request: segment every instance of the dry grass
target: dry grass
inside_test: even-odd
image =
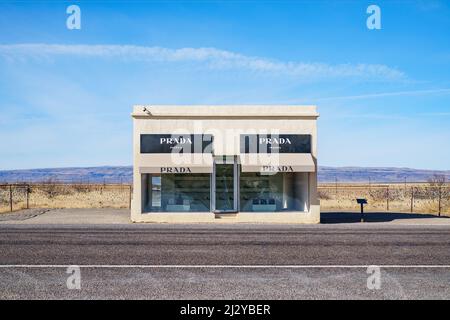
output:
[[[439,186],[428,184],[402,185],[398,184],[382,185],[370,185],[352,184],[338,185],[337,190],[334,184],[319,186],[319,197],[321,201],[321,209],[325,211],[359,211],[359,206],[356,202],[356,198],[365,198],[369,201],[365,207],[365,211],[372,212],[382,212],[386,211],[397,212],[411,212],[411,195],[414,190],[413,212],[420,213],[438,213]],[[48,183],[39,185],[32,185],[29,194],[29,208],[128,208],[130,199],[130,187],[126,185],[61,185]],[[26,209],[26,186],[13,186],[13,210]],[[450,186],[443,186],[441,190],[441,213],[450,215]],[[9,201],[9,187],[0,187],[0,212],[10,212]]]
[[[129,208],[130,187],[126,185],[54,185],[49,184],[47,185],[35,185],[30,188],[29,199],[29,207],[32,208]],[[22,187],[13,188],[13,209],[17,210],[26,208],[26,188]],[[9,198],[9,188],[4,188],[0,187],[0,212],[5,212],[10,211]]]
[[[360,207],[356,202],[356,198],[364,198],[368,200],[368,204],[365,207],[365,211],[372,212],[382,212],[386,211],[395,212],[435,213],[439,212],[439,192],[441,193],[441,214],[450,214],[450,186],[443,187],[439,190],[439,186],[433,186],[426,184],[406,185],[392,184],[383,186],[361,185],[348,185],[335,187],[330,185],[319,187],[319,197],[321,201],[321,210],[328,211],[358,211]]]

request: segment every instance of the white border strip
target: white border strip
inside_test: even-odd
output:
[[[376,266],[382,268],[403,268],[407,269],[420,268],[429,268],[450,269],[450,265],[54,265],[38,264],[34,265],[28,264],[20,264],[18,265],[0,265],[0,269],[13,268],[67,268],[71,266],[77,266],[81,268],[118,268],[123,269],[132,268],[151,269],[190,268],[194,269],[209,268],[215,269],[219,268],[242,269],[316,269],[333,268],[337,269],[341,268],[344,269],[367,268],[371,266]]]

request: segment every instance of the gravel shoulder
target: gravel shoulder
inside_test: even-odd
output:
[[[55,225],[59,226],[66,225],[121,225],[125,227],[131,225],[173,226],[182,228],[187,224],[161,224],[149,223],[137,224],[131,222],[129,209],[116,209],[102,208],[100,209],[32,209],[0,214],[0,225]],[[389,213],[382,212],[378,213],[366,213],[364,218],[366,222],[361,224],[360,220],[361,216],[357,213],[341,212],[322,212],[321,217],[322,222],[320,228],[326,228],[327,226],[340,227],[350,227],[354,228],[363,227],[412,226],[450,226],[450,217],[443,216],[439,217],[431,214]],[[233,228],[237,226],[242,227],[256,225],[250,224],[237,223],[226,226],[222,224],[203,224],[205,226],[215,228]],[[315,228],[319,225],[289,225],[277,224],[277,226],[284,226],[287,228],[294,228],[299,226]],[[268,227],[273,226],[273,224],[257,224],[258,227]],[[193,224],[200,227],[202,224]]]
[[[128,209],[29,209],[0,215],[0,224],[38,225],[71,225],[116,224],[131,224],[130,213]]]

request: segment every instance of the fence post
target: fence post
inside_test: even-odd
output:
[[[413,213],[414,207],[414,187],[411,187],[411,213]]]
[[[129,209],[131,209],[132,194],[132,185],[130,185],[129,188]]]
[[[13,209],[13,200],[12,189],[12,185],[9,186],[10,200],[10,210],[12,213]]]
[[[387,211],[389,211],[389,186],[387,186],[387,193],[386,191],[387,197]]]
[[[29,199],[30,187],[28,184],[26,187],[26,209],[29,209]]]
[[[442,187],[443,186],[439,185],[439,190],[438,197],[439,195],[438,207],[439,205],[438,210],[438,216],[441,216],[441,207],[442,191]]]

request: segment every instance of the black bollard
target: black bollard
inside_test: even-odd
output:
[[[364,204],[367,204],[367,199],[362,198],[358,198],[357,200],[356,198],[357,203],[360,204],[361,214],[361,222],[364,222]]]

